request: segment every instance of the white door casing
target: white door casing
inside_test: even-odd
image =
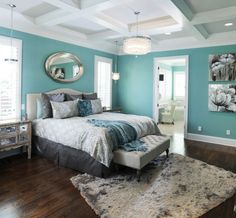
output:
[[[184,138],[188,137],[187,136],[188,128],[188,88],[189,68],[189,56],[187,55],[183,55],[185,56],[178,56],[160,57],[154,58],[153,77],[153,118],[157,123],[159,119],[159,67],[158,60],[164,60],[168,59],[168,60],[172,59],[183,58],[185,59],[185,96],[184,115]]]

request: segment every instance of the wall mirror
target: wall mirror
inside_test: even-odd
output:
[[[46,60],[45,65],[45,69],[48,75],[54,80],[60,82],[66,83],[73,82],[79,79],[83,74],[83,66],[78,57],[70,53],[61,52],[57,52],[49,56]]]

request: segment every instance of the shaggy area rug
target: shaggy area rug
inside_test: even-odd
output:
[[[159,218],[168,217],[199,217],[211,209],[217,206],[228,198],[233,196],[236,191],[236,175],[230,172],[191,158],[176,154],[171,154],[167,160],[165,156],[160,157],[145,167],[142,174],[140,182],[137,182],[135,172],[131,170],[119,172],[106,179],[99,178],[85,174],[80,174],[70,179],[74,186],[80,190],[81,194],[98,216],[105,217],[110,217],[114,218],[125,217],[146,217],[144,218],[153,217]]]

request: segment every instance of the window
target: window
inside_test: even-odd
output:
[[[174,75],[174,99],[177,100],[183,100],[185,95],[185,73],[183,72],[175,72]]]
[[[8,37],[0,37],[0,120],[15,119],[19,119],[21,115],[21,59],[21,41],[16,39],[12,39],[12,40]]]
[[[112,59],[96,56],[95,57],[95,82],[94,87],[95,85],[95,91],[97,92],[98,96],[101,100],[102,106],[104,107],[108,107],[108,108],[112,106]]]

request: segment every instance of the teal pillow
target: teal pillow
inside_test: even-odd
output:
[[[78,106],[79,114],[79,115],[83,117],[86,116],[93,114],[92,109],[92,107],[91,100],[79,100]]]
[[[85,116],[91,115],[93,114],[102,113],[103,111],[101,103],[101,100],[99,99],[95,99],[97,100],[79,100],[78,107],[79,111],[79,115],[84,117]]]
[[[37,111],[36,115],[37,119],[41,119],[43,116],[43,108],[41,99],[38,98],[36,101],[36,109],[37,107],[36,111]]]

